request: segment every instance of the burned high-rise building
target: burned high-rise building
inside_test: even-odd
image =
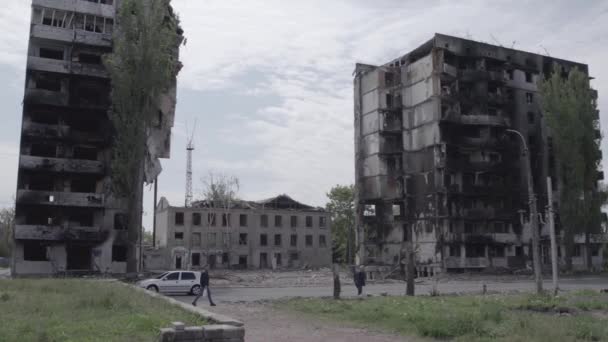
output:
[[[588,74],[587,65],[536,54],[444,35],[436,34],[432,39],[409,53],[382,66],[357,64],[354,81],[357,229],[360,245],[359,256],[364,264],[394,265],[404,260],[407,241],[410,235],[416,251],[417,272],[429,273],[497,267],[522,268],[529,259],[531,232],[522,221],[523,211],[528,209],[527,177],[523,166],[521,138],[505,132],[508,128],[521,132],[530,151],[533,177],[541,213],[547,202],[547,177],[552,176],[557,191],[555,163],[550,134],[542,114],[538,81],[553,71],[556,65],[566,71],[576,68]],[[591,252],[595,266],[601,264],[602,247],[598,242],[588,250],[580,245],[575,250],[574,265],[584,265],[585,254]],[[550,259],[546,230],[542,229],[542,254],[544,263]]]
[[[111,81],[102,61],[103,55],[113,52],[113,32],[121,28],[114,22],[120,0],[32,0],[32,10],[26,76],[18,177],[12,270],[14,275],[51,274],[67,271],[75,271],[121,273],[126,271],[127,246],[136,242],[127,240],[127,204],[125,199],[113,196],[111,191],[112,125],[109,117]],[[159,158],[168,158],[175,106],[175,86],[158,100],[158,123],[149,131],[145,178],[149,183],[160,171]],[[173,15],[169,7],[168,14]]]

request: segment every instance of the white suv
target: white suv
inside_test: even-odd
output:
[[[184,293],[197,295],[201,292],[200,279],[201,273],[194,271],[173,271],[169,272],[166,272],[154,278],[139,281],[136,285],[138,286],[152,291],[166,293]]]

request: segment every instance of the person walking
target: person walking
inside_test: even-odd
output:
[[[366,275],[364,271],[364,267],[361,265],[362,266],[358,266],[355,272],[354,277],[354,282],[358,292],[359,297],[362,293],[362,292],[364,285],[365,287]]]
[[[212,299],[210,290],[209,285],[209,276],[208,272],[206,268],[204,268],[200,276],[200,291],[192,303],[193,307],[194,305],[195,307],[198,300],[201,296],[203,296],[205,290],[207,291],[208,301],[209,299],[210,306],[216,306]]]

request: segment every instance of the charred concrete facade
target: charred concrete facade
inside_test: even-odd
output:
[[[533,177],[541,213],[547,203],[546,177],[551,176],[555,180],[555,163],[549,131],[542,114],[537,82],[557,65],[565,71],[575,67],[588,74],[587,65],[444,35],[436,34],[432,39],[413,51],[382,66],[357,64],[354,81],[357,229],[360,246],[359,260],[364,264],[394,265],[403,261],[409,230],[416,251],[418,272],[428,274],[453,270],[481,269],[491,267],[522,268],[531,257],[530,244],[531,232],[526,223],[522,224],[519,211],[528,209],[527,177],[522,167],[522,146],[519,137],[504,134],[506,129],[515,129],[522,133],[531,151]],[[601,265],[604,236],[597,236],[591,251],[583,250],[574,260],[575,265],[583,265],[584,253],[592,253],[594,265]],[[542,229],[543,261],[549,264],[548,229]],[[553,184],[554,194],[558,193],[557,184]]]
[[[125,273],[127,236],[125,223],[126,213],[126,201],[112,196],[110,172],[112,131],[109,117],[111,82],[102,62],[102,55],[112,52],[112,35],[117,28],[114,21],[119,0],[33,0],[23,112],[16,204],[15,244],[12,265],[14,275],[47,275],[65,271],[116,273]],[[159,111],[164,122],[149,133],[146,179],[151,181],[160,171],[158,158],[168,158],[175,105],[175,88],[159,98]]]
[[[207,265],[211,268],[259,268],[263,269],[311,267],[330,267],[332,260],[330,214],[323,209],[310,206],[297,202],[285,194],[262,201],[240,201],[233,203],[227,208],[215,208],[205,201],[193,203],[193,207],[172,207],[166,199],[162,198],[157,207],[157,216],[156,250],[151,249],[146,251],[144,261],[146,268],[152,270],[181,269],[198,269]]]

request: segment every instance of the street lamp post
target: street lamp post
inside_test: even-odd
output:
[[[533,264],[537,293],[542,293],[542,282],[541,265],[539,251],[539,241],[538,216],[536,202],[536,198],[534,193],[532,172],[531,171],[531,163],[529,150],[524,137],[519,131],[511,129],[507,129],[506,132],[515,134],[519,136],[523,145],[523,155],[525,162],[525,169],[527,176],[527,184],[529,200],[529,221],[532,232],[532,246]]]

